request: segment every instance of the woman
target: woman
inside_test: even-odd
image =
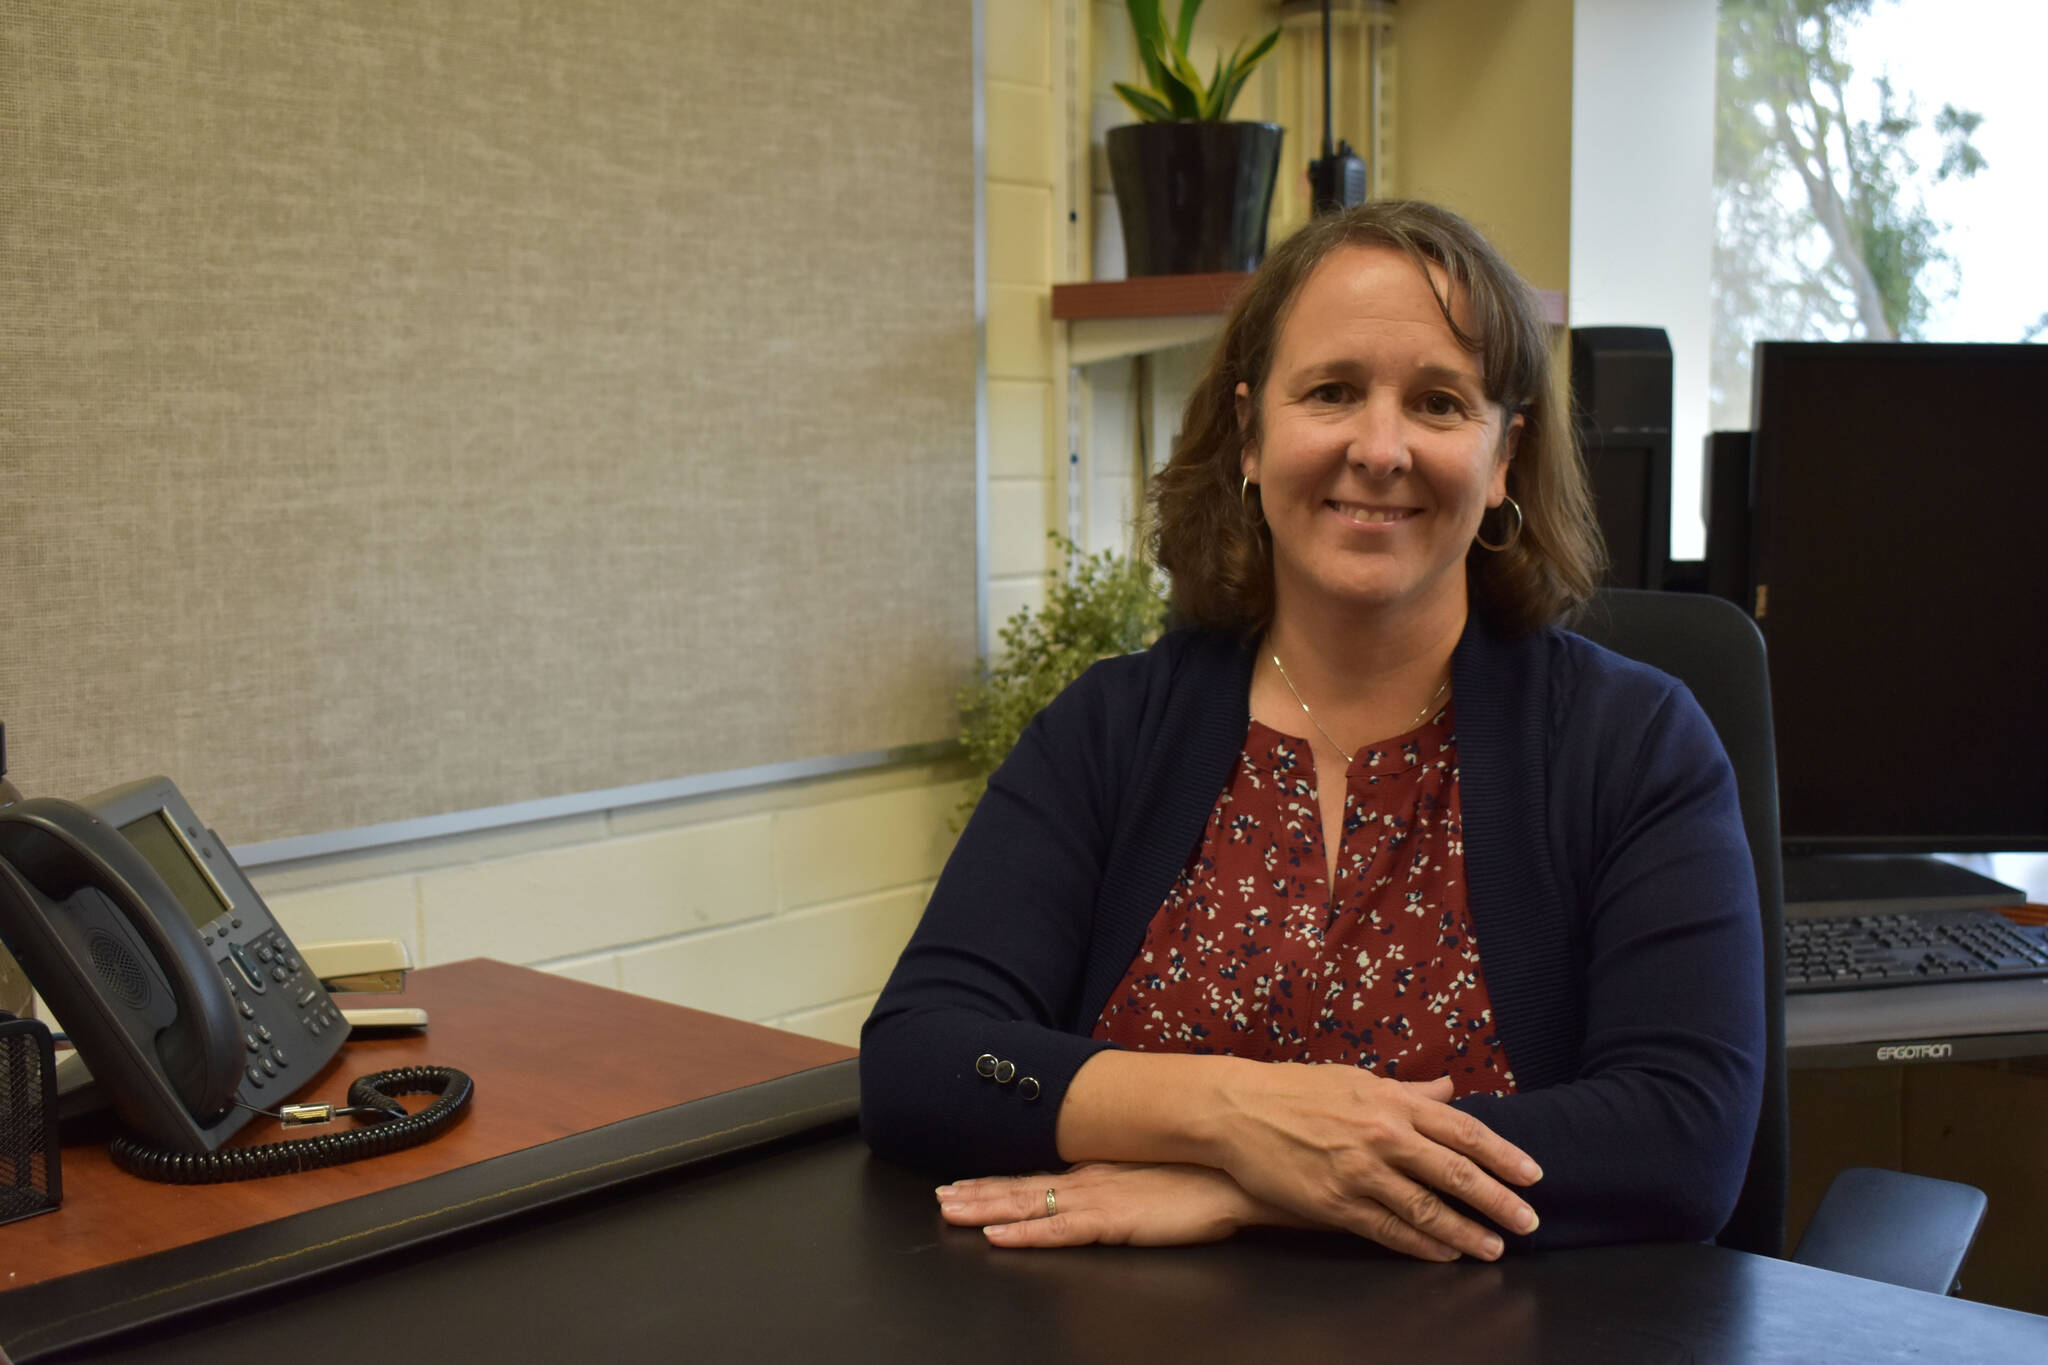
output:
[[[1528,289],[1464,221],[1426,204],[1380,203],[1312,223],[1275,250],[1234,309],[1155,492],[1156,552],[1187,627],[1142,654],[1100,662],[1035,720],[989,785],[863,1034],[861,1119],[877,1153],[974,1178],[939,1189],[943,1216],[1007,1246],[1208,1240],[1258,1222],[1346,1229],[1418,1258],[1497,1257],[1505,1246],[1712,1237],[1738,1194],[1758,1110],[1762,1069],[1759,916],[1732,776],[1710,726],[1680,684],[1556,628],[1590,593],[1599,557],[1582,472],[1552,386],[1547,330]]]

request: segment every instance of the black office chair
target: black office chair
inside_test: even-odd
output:
[[[1774,741],[1764,641],[1752,621],[1723,598],[1610,588],[1599,594],[1575,629],[1591,640],[1669,673],[1687,685],[1718,732],[1736,774],[1741,810],[1756,867],[1765,952],[1766,1070],[1761,1115],[1744,1185],[1733,1213],[1716,1240],[1725,1247],[1776,1257],[1783,1255],[1789,1158],[1784,1020],[1784,917]],[[1936,1293],[1951,1293],[1984,1212],[1986,1197],[1973,1187],[1890,1171],[1855,1168],[1836,1177],[1792,1258],[1799,1262]]]

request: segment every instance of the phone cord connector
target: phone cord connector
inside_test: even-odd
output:
[[[405,1067],[367,1075],[352,1082],[348,1092],[348,1106],[373,1121],[352,1130],[198,1154],[172,1151],[125,1136],[114,1139],[109,1150],[116,1167],[139,1177],[164,1183],[203,1184],[282,1175],[352,1162],[418,1145],[439,1136],[459,1117],[474,1096],[474,1085],[467,1073],[448,1067]],[[431,1092],[438,1097],[417,1114],[406,1114],[395,1096]]]

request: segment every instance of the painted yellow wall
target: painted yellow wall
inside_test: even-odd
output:
[[[1055,380],[1059,367],[1049,301],[1063,234],[1063,131],[1053,6],[1049,0],[998,0],[985,4],[986,226],[988,298],[988,559],[990,632],[1022,608],[1042,606],[1046,570],[1053,564],[1047,531],[1063,526],[1060,473],[1064,447],[1064,414],[1055,414]]]
[[[1395,46],[1393,194],[1437,201],[1471,218],[1535,287],[1563,291],[1569,286],[1573,16],[1573,0],[1402,0]]]
[[[1563,292],[1569,284],[1573,0],[1401,0],[1395,17],[1392,68],[1393,156],[1379,193],[1433,199],[1473,219],[1534,286]],[[1197,23],[1190,54],[1205,73],[1216,54],[1279,23],[1278,0],[1206,0]],[[1248,84],[1233,114],[1238,118],[1284,120],[1288,102],[1277,53]],[[1282,176],[1299,180],[1318,130],[1287,127]],[[1300,205],[1290,213],[1287,195],[1276,195],[1274,237],[1299,224]]]

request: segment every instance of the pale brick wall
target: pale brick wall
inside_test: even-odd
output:
[[[988,530],[990,635],[1020,608],[1042,603],[1046,570],[1054,563],[1046,532],[1065,526],[1061,510],[1064,419],[1053,412],[1054,337],[1049,298],[1054,277],[1055,183],[1059,134],[1054,94],[1053,7],[1048,0],[986,0],[986,191],[988,290],[987,360],[990,428]]]
[[[952,841],[948,820],[965,787],[958,764],[900,766],[271,867],[251,868],[251,880],[297,942],[373,936],[401,939],[421,966],[484,955],[850,1044],[919,915]]]

